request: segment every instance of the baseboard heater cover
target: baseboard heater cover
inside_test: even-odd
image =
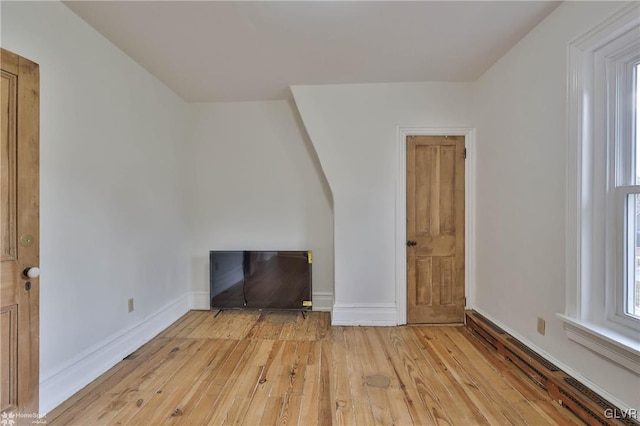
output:
[[[640,426],[639,422],[630,415],[617,407],[516,339],[511,336],[487,318],[475,311],[466,311],[466,326],[501,355],[516,365],[535,382],[546,390],[552,399],[568,409],[587,424],[592,426],[611,425]]]

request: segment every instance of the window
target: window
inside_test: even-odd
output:
[[[636,373],[640,373],[640,151],[637,127],[639,119],[640,5],[632,3],[582,37],[569,44],[569,99],[567,193],[567,285],[566,312],[558,316],[564,320],[568,337]]]
[[[640,290],[640,224],[638,217],[640,213],[640,168],[637,125],[638,109],[638,65],[640,61],[640,44],[636,30],[630,32],[637,40],[628,40],[623,36],[609,43],[611,52],[601,61],[605,67],[607,115],[605,117],[607,131],[603,142],[612,154],[608,163],[611,184],[607,189],[610,195],[607,207],[611,225],[607,236],[615,250],[607,254],[611,272],[611,300],[608,318],[623,325],[640,329]]]
[[[626,233],[630,241],[629,246],[629,252],[626,259],[630,271],[632,272],[627,279],[626,284],[626,291],[625,302],[626,306],[625,313],[634,317],[640,319],[640,196],[634,194],[629,201],[629,205],[632,209],[630,217],[632,220],[627,222],[627,229]],[[640,185],[640,132],[638,132],[638,123],[640,123],[640,65],[636,64],[634,68],[634,76],[633,81],[635,85],[633,89],[635,100],[632,104],[635,109],[633,127],[633,148],[635,151],[635,169],[634,183],[636,186]]]

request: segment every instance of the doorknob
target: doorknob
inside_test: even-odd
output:
[[[408,240],[406,244],[409,247],[418,245],[417,244],[417,242],[412,240]]]
[[[40,274],[40,269],[37,267],[28,267],[23,270],[23,275],[25,276],[23,277],[35,279],[33,278],[38,278]]]

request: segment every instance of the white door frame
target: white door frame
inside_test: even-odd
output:
[[[467,157],[465,163],[465,291],[466,301],[465,310],[474,306],[475,294],[475,205],[476,198],[475,187],[475,129],[468,127],[421,127],[397,126],[398,170],[396,194],[396,260],[395,264],[396,274],[396,298],[397,320],[398,325],[407,324],[407,275],[406,242],[406,140],[407,136],[437,136],[448,135],[465,137],[465,147],[467,151]]]

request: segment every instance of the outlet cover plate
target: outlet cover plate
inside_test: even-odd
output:
[[[543,318],[539,317],[537,319],[537,330],[539,334],[544,335],[545,335],[545,321]]]

